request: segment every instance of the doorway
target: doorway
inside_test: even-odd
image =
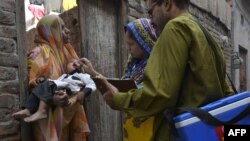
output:
[[[83,0],[79,2],[79,16],[81,28],[81,55],[90,59],[95,69],[102,74],[107,77],[120,77],[127,58],[127,50],[124,46],[123,39],[124,31],[123,26],[127,20],[122,16],[125,8],[124,9],[125,4],[121,1],[113,0]],[[87,110],[87,114],[90,125],[90,127],[93,132],[90,134],[89,141],[118,141],[122,140],[122,117],[121,113],[110,109],[103,100],[102,96],[99,92],[95,92],[91,96],[85,103]]]
[[[248,90],[247,89],[247,50],[243,49],[245,48],[240,47],[239,49],[239,53],[241,60],[242,58],[242,63],[240,67],[240,92]]]
[[[76,7],[68,10],[67,12],[60,14],[61,18],[65,21],[65,25],[70,28],[72,43],[77,53],[81,57],[86,57],[92,61],[95,68],[100,72],[107,77],[121,77],[127,58],[127,50],[124,46],[124,31],[123,26],[127,21],[126,0],[119,1],[115,0],[79,0]],[[122,140],[122,117],[121,113],[110,109],[105,103],[100,93],[96,92],[91,95],[85,102],[88,119],[91,131],[88,141],[117,141]],[[29,50],[34,46],[32,44],[35,32],[31,31],[26,37],[27,39],[23,46],[24,52]],[[24,123],[21,127],[22,134],[21,135],[22,140],[28,141],[29,139],[30,128]],[[27,76],[27,71],[26,66],[21,68],[21,72],[25,72]],[[21,101],[25,100],[25,95],[20,94],[20,97],[23,97]],[[26,58],[25,54],[19,58]],[[22,4],[24,4],[24,0],[21,0]],[[25,18],[23,14],[21,18]]]

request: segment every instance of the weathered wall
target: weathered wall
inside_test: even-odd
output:
[[[190,11],[195,18],[204,26],[208,29],[208,30],[216,39],[221,46],[223,50],[224,53],[227,66],[227,71],[230,75],[231,71],[231,54],[233,49],[232,44],[231,31],[218,17],[214,16],[211,12],[201,8],[198,6],[194,4],[193,3],[190,7]]]
[[[219,19],[218,20],[227,26],[229,30],[231,27],[231,8],[229,4],[224,0],[191,0],[192,3],[197,6],[210,13],[215,17]]]
[[[246,72],[250,72],[249,71],[250,67],[249,65],[250,59],[249,55],[250,45],[250,17],[250,13],[249,11],[245,11],[244,7],[245,8],[247,8],[246,10],[249,10],[250,3],[246,4],[247,5],[242,5],[243,3],[233,1],[233,25],[234,49],[235,51],[239,51],[239,47],[243,48],[244,49],[248,52],[248,59],[246,63],[248,64],[247,67],[248,67]],[[235,84],[237,89],[239,90],[240,84],[240,73],[239,69],[238,69],[234,71],[235,73]],[[247,88],[249,91],[250,87],[250,77],[249,73],[247,73]]]
[[[15,109],[13,109],[16,103],[18,98],[17,94],[19,93],[18,76],[17,74],[18,70],[17,42],[16,39],[17,35],[16,24],[15,4],[15,0],[1,0],[0,3],[0,140],[17,139],[19,136],[17,129],[18,129],[18,123],[10,119],[10,113]]]
[[[145,1],[143,0],[128,0],[128,20],[131,21],[136,19],[140,17],[145,17],[147,16],[146,5]]]
[[[95,69],[102,74],[107,77],[120,77],[123,64],[123,60],[128,56],[123,56],[124,50],[126,50],[123,43],[123,37],[124,29],[123,27],[125,19],[123,18],[127,15],[124,15],[127,7],[125,0],[121,1],[113,0],[83,0],[79,2],[79,11],[81,30],[81,56],[87,57],[92,62]],[[85,106],[91,131],[92,131],[88,139],[90,141],[118,141],[122,140],[122,129],[121,112],[113,110],[105,103],[101,94],[97,91],[91,95],[85,102]]]
[[[22,87],[25,82],[20,83],[19,81],[24,79],[23,75],[26,73],[22,74],[20,73],[24,72],[19,70],[22,68],[24,70],[23,67],[25,64],[25,60],[19,60],[24,56],[22,48],[23,42],[18,38],[16,38],[20,36],[23,26],[20,24],[25,20],[19,20],[22,16],[20,17],[15,14],[25,12],[21,9],[22,5],[17,5],[23,0],[1,0],[0,3],[0,141],[11,141],[13,140],[18,141],[20,137],[20,132],[19,123],[11,118],[11,113],[19,108],[19,99],[22,98],[19,94],[25,91],[23,87]],[[20,64],[23,61],[24,63]]]
[[[26,44],[28,45],[26,47],[27,51],[34,49],[33,48],[37,45],[34,43],[35,37],[35,36],[37,33],[36,28],[31,28],[33,29],[28,30],[26,34],[26,38],[30,40],[27,40]]]

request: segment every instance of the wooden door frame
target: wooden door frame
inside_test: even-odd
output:
[[[114,1],[118,2],[119,7],[117,9],[117,22],[116,20],[117,26],[117,34],[118,36],[116,37],[117,41],[117,45],[118,47],[116,48],[118,53],[116,54],[118,59],[118,64],[117,68],[118,70],[118,74],[117,74],[119,77],[122,76],[124,69],[125,66],[124,65],[127,61],[128,52],[125,46],[125,41],[124,26],[128,21],[128,1],[126,0],[116,0]],[[80,56],[83,56],[88,57],[89,53],[88,52],[89,49],[88,46],[85,46],[86,40],[86,35],[85,28],[86,30],[85,23],[86,23],[85,19],[87,19],[85,14],[80,14],[83,13],[84,13],[84,9],[82,7],[84,4],[83,0],[82,2],[81,0],[79,4],[78,2],[79,10],[79,18],[81,34],[81,45],[80,52],[81,52]],[[116,135],[119,140],[122,140],[123,136],[123,134],[122,127],[121,130],[121,134],[117,135]],[[122,126],[122,115],[120,115],[121,122],[119,123],[121,128]],[[87,108],[86,112],[88,112],[88,108],[87,106],[84,108]],[[89,138],[89,141],[91,141],[94,139]],[[99,135],[98,132],[97,135]],[[94,130],[93,133],[95,132]]]
[[[27,96],[28,92],[28,79],[27,75],[28,75],[27,69],[26,44],[26,36],[26,30],[25,15],[25,11],[24,0],[17,0],[15,1],[16,13],[16,24],[17,36],[16,40],[17,42],[17,49],[19,61],[18,64],[18,68],[19,88],[19,101],[20,105],[19,105],[20,107],[25,100]],[[30,134],[31,133],[30,126],[26,123],[22,121],[20,121],[20,139],[23,141],[31,141]]]
[[[118,70],[119,69],[118,73],[120,77],[123,73],[125,66],[122,64],[125,64],[127,61],[127,57],[124,58],[124,56],[128,56],[128,49],[124,50],[126,47],[125,39],[125,35],[124,32],[118,32],[118,47],[119,45],[118,50],[119,66]],[[118,29],[124,29],[124,25],[127,24],[128,20],[128,1],[126,0],[120,0],[120,7],[119,12],[118,10],[120,17],[119,15],[118,20],[117,25],[118,23]]]

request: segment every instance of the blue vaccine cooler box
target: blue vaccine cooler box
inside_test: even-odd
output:
[[[224,134],[223,130],[223,126],[219,127],[208,125],[200,120],[199,118],[195,117],[190,113],[184,113],[175,117],[174,118],[175,126],[177,130],[179,137],[180,138],[175,138],[175,141],[222,141],[223,139]],[[242,93],[236,94],[222,99],[214,102],[200,108],[208,112],[212,115],[218,119],[222,121],[228,121],[237,115],[247,107],[250,102],[250,93],[248,92],[244,92]],[[250,112],[249,115],[248,115],[236,123],[234,124],[243,125],[250,125]]]

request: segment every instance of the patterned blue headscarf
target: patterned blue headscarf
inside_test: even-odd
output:
[[[140,18],[129,23],[125,26],[125,30],[130,33],[135,41],[137,42],[139,46],[145,54],[146,58],[142,59],[137,59],[130,56],[128,60],[127,66],[124,74],[123,79],[132,79],[138,84],[139,84],[143,81],[143,77],[144,69],[146,65],[148,58],[151,52],[157,38],[155,30],[152,26],[150,20],[145,18]]]

